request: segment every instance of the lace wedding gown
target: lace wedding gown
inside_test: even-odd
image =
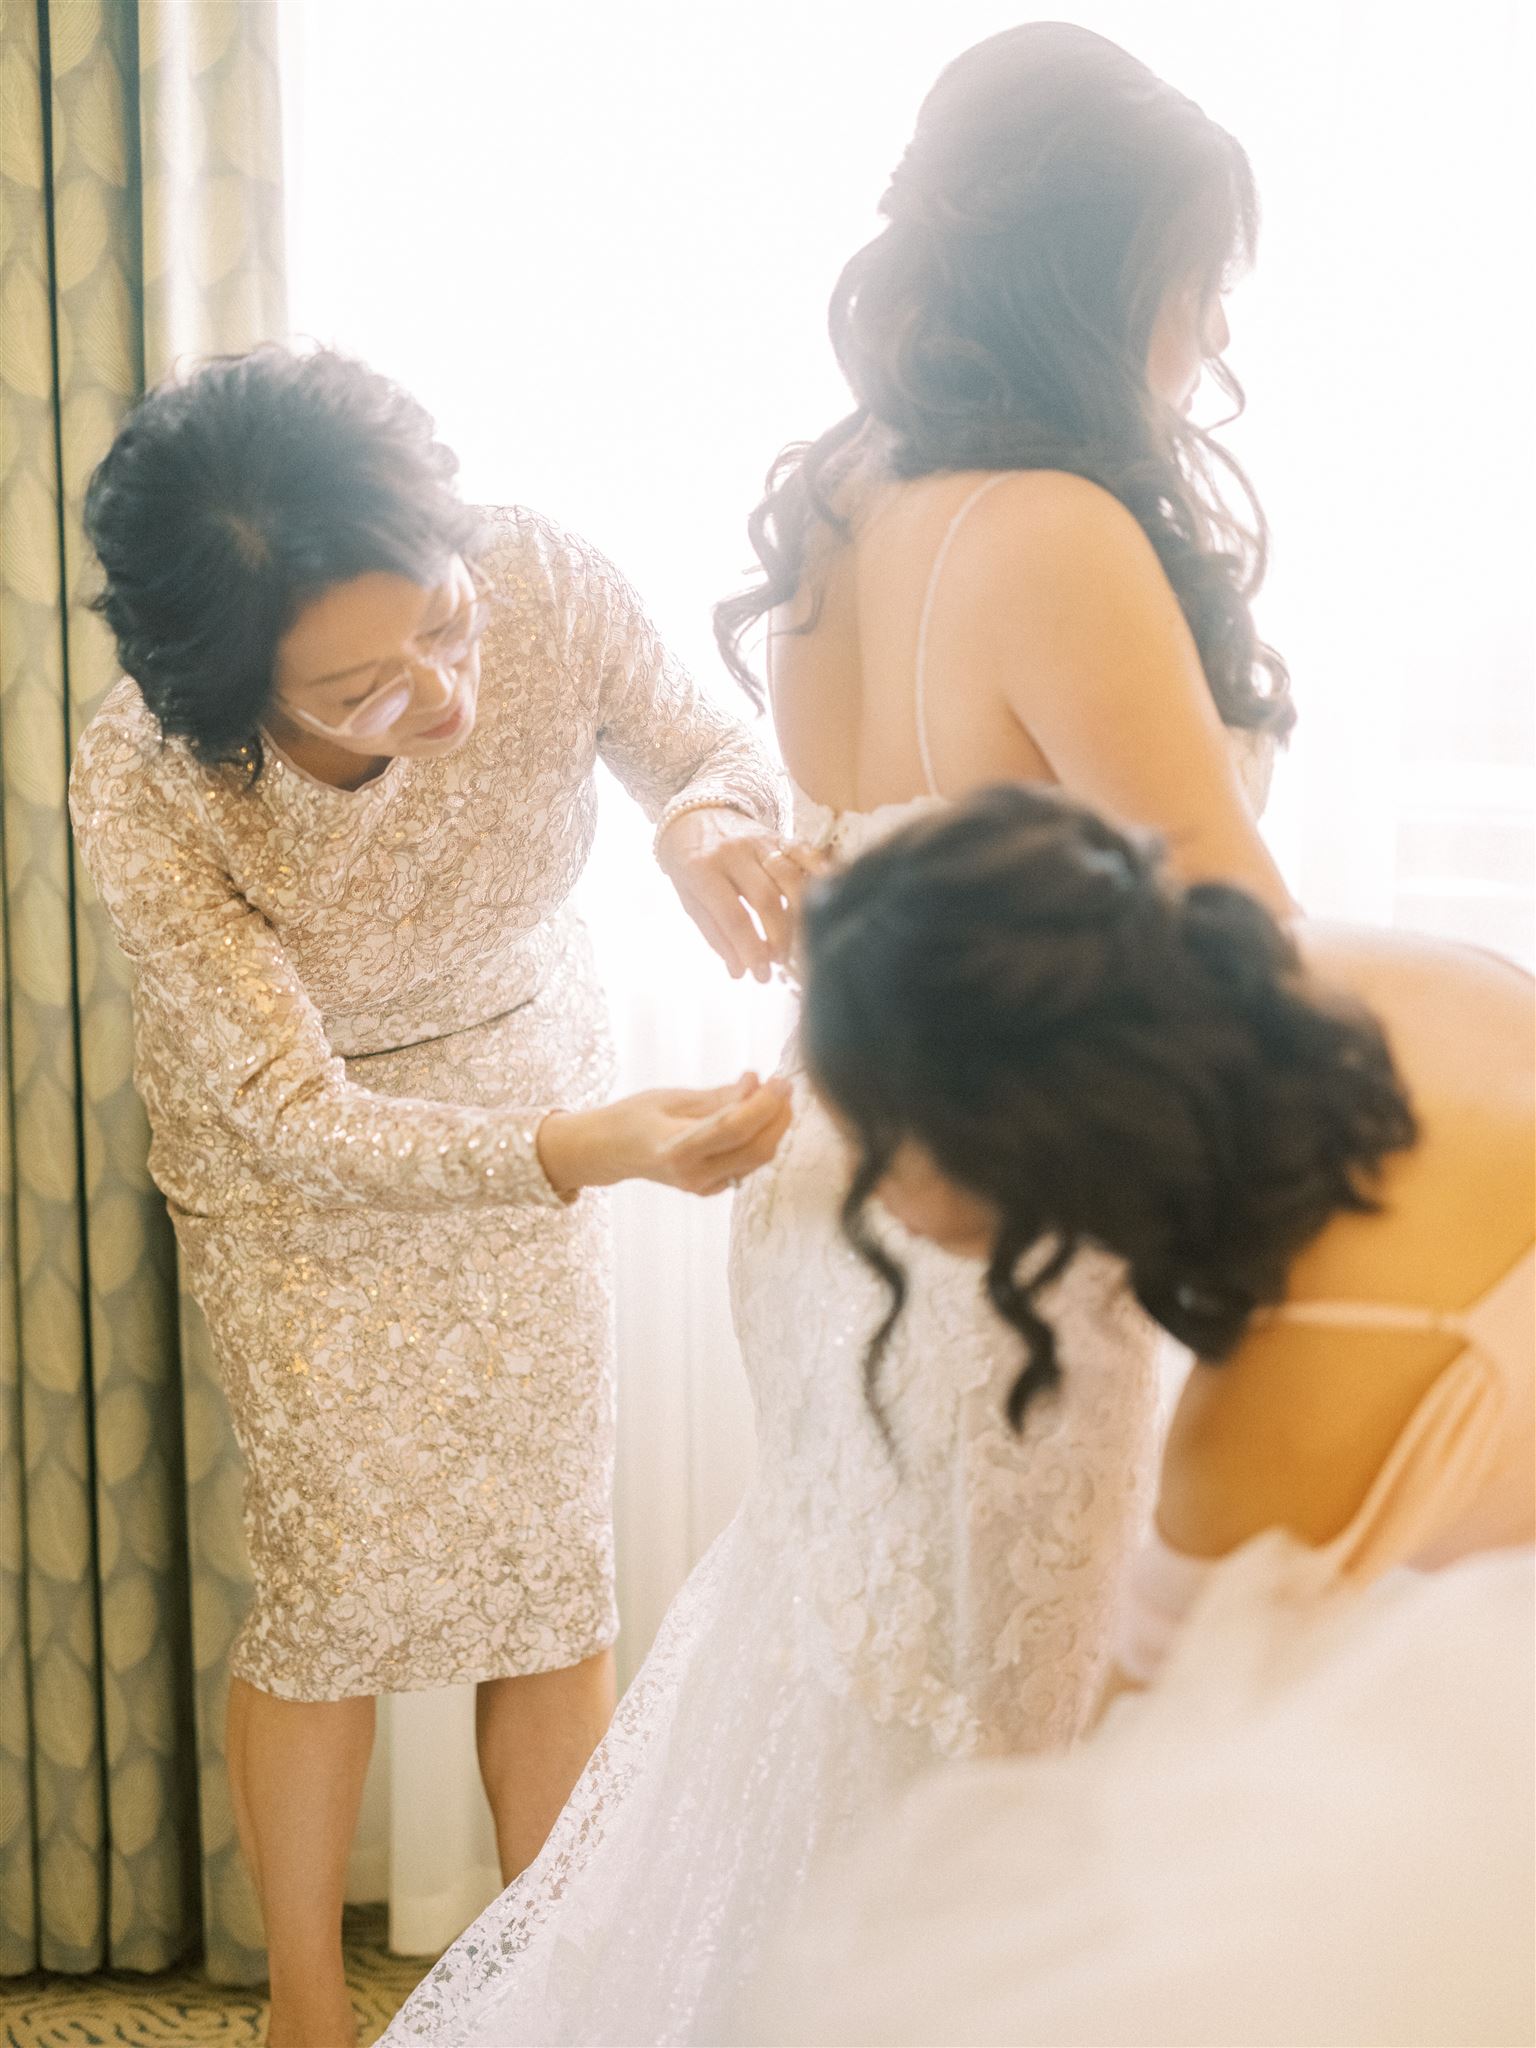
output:
[[[804,1908],[722,2041],[873,2048],[1084,2043],[1205,2048],[1258,2044],[1513,2048],[1536,2041],[1533,1731],[1536,1583],[1530,1547],[1487,1553],[1435,1572],[1396,1571],[1369,1587],[1338,1581],[1321,1598],[1295,1598],[1295,1542],[1272,1532],[1217,1564],[1152,1691],[1117,1702],[1102,1728],[1068,1754],[931,1772],[810,1885]]]
[[[1150,1520],[1157,1450],[1158,1334],[1130,1297],[1116,1263],[1084,1253],[1040,1300],[1060,1342],[1065,1384],[1015,1435],[1004,1414],[1022,1348],[982,1295],[982,1266],[883,1226],[911,1281],[909,1304],[881,1366],[879,1389],[894,1456],[865,1399],[863,1352],[889,1300],[839,1230],[848,1165],[835,1131],[806,1085],[791,1041],[796,1116],[777,1157],[737,1195],[730,1260],[734,1318],[755,1407],[758,1465],[742,1509],[690,1576],[540,1857],[468,1930],[407,2002],[383,2040],[461,2048],[719,2041],[762,1953],[794,1908],[808,1870],[938,1759],[1046,1751],[1071,1742],[1095,1703],[1110,1649],[1121,1586]],[[796,793],[796,834],[845,861],[943,800],[936,794],[869,813],[834,813]],[[923,712],[924,649],[914,671],[918,728],[932,789]]]
[[[793,1906],[809,1862],[939,1757],[1024,1752],[1067,1743],[1081,1728],[1105,1664],[1118,1590],[1150,1509],[1156,1400],[1153,1333],[1107,1260],[1082,1257],[1048,1302],[1066,1363],[1065,1391],[1015,1438],[1003,1414],[1020,1347],[981,1295],[981,1266],[886,1229],[913,1282],[909,1307],[881,1369],[881,1398],[897,1451],[888,1450],[865,1398],[861,1355],[886,1306],[883,1290],[842,1239],[837,1218],[846,1170],[834,1130],[797,1075],[795,1121],[777,1159],[738,1195],[731,1260],[734,1313],[757,1412],[757,1472],[740,1513],[693,1572],[540,1858],[469,1930],[416,1991],[385,2038],[394,2044],[655,2043],[714,2039],[761,1949]],[[919,807],[835,818],[802,804],[800,831],[850,856]]]

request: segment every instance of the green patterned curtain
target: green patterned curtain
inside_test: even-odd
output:
[[[259,1922],[236,1848],[222,1756],[224,1659],[245,1599],[238,1466],[197,1315],[179,1300],[170,1227],[145,1169],[147,1130],[134,1090],[128,977],[72,852],[64,795],[73,746],[115,676],[110,640],[85,606],[94,580],[79,526],[85,484],[130,402],[176,361],[284,332],[277,30],[274,0],[0,0],[0,946],[0,1749],[0,1973],[166,1968],[202,1938],[215,1980],[248,1983],[264,1974]]]

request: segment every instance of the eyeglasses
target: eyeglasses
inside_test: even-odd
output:
[[[440,626],[424,636],[415,655],[381,677],[339,721],[328,721],[287,700],[281,705],[288,717],[320,736],[333,739],[373,738],[388,730],[406,712],[414,698],[418,674],[424,668],[451,682],[460,678],[474,657],[491,618],[493,599],[489,586],[472,571],[473,599]]]

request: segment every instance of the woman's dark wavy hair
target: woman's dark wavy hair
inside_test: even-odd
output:
[[[915,134],[880,205],[888,225],[846,264],[830,300],[830,335],[856,409],[813,442],[789,447],[776,462],[748,530],[764,575],[755,587],[716,606],[716,635],[727,666],[758,703],[763,695],[742,648],[757,621],[799,593],[817,535],[849,536],[849,488],[871,473],[909,479],[943,471],[1041,469],[1071,472],[1102,486],[1125,505],[1147,534],[1183,610],[1223,722],[1284,735],[1295,721],[1285,665],[1257,636],[1249,605],[1266,569],[1267,530],[1242,469],[1211,437],[1150,392],[1146,366],[1155,320],[1172,291],[1212,292],[1254,253],[1258,207],[1251,167],[1240,145],[1190,101],[1113,43],[1079,26],[1034,21],[985,40],[948,65],[922,106]],[[1219,361],[1211,370],[1240,413],[1243,393]]]
[[[277,645],[304,605],[333,585],[370,572],[389,572],[429,586],[439,580],[454,556],[473,548],[480,519],[456,494],[456,455],[436,440],[433,419],[407,392],[359,362],[327,349],[304,353],[269,344],[244,355],[214,359],[150,391],[129,415],[90,482],[85,504],[85,528],[106,576],[95,605],[115,636],[122,668],[137,684],[166,737],[180,737],[205,764],[235,763],[253,780],[263,765],[259,727],[272,701]]]
[[[1257,1310],[1284,1299],[1291,1262],[1338,1212],[1372,1212],[1374,1182],[1385,1156],[1416,1142],[1415,1118],[1380,1025],[1363,1008],[1314,982],[1275,919],[1249,894],[1225,884],[1176,885],[1154,846],[1060,795],[1016,785],[987,791],[942,818],[912,825],[812,892],[805,918],[804,1054],[817,1087],[854,1133],[858,1163],[842,1214],[849,1239],[891,1289],[892,1307],[866,1358],[872,1398],[881,1355],[905,1304],[906,1277],[872,1230],[865,1208],[904,1140],[916,1141],[952,1181],[980,1197],[1000,1218],[984,1282],[991,1303],[1023,1340],[1027,1361],[1008,1402],[1016,1427],[1032,1397],[1058,1383],[1057,1345],[1040,1298],[1082,1247],[1097,1247],[1124,1261],[1132,1291],[1155,1320],[1207,1362],[1228,1356]]]

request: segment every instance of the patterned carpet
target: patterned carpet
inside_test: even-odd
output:
[[[87,1978],[38,1976],[0,1981],[0,2048],[158,2048],[246,2048],[265,2039],[265,2001],[259,1994],[210,1986],[193,1969],[153,1976],[111,1972]],[[348,1979],[362,2044],[372,2043],[430,1965],[430,1961],[392,1957],[385,1948],[386,1914],[383,1906],[347,1909],[345,1931]]]

